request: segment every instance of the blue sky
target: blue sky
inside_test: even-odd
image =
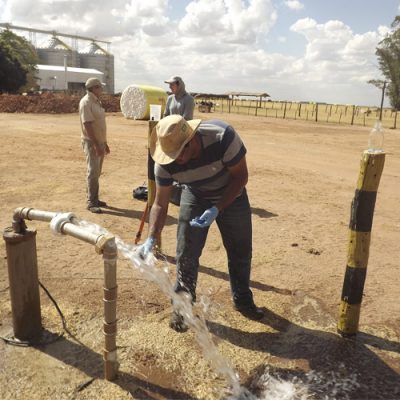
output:
[[[299,57],[304,52],[304,48],[307,42],[304,38],[290,31],[289,27],[301,18],[312,18],[322,25],[330,20],[338,20],[349,26],[354,34],[363,34],[369,31],[376,31],[380,25],[390,26],[396,15],[400,14],[399,7],[400,1],[384,0],[380,3],[367,0],[306,0],[299,2],[305,7],[300,10],[294,11],[286,6],[282,0],[278,6],[279,14],[279,20],[275,26],[271,29],[271,45],[275,46],[279,46],[279,36],[287,37],[286,46],[280,50],[289,54],[297,54]],[[274,47],[275,50],[279,50],[279,47]]]
[[[0,21],[25,26],[93,37],[112,41],[112,51],[115,57],[115,86],[120,92],[130,84],[149,84],[165,88],[164,79],[172,75],[181,75],[189,91],[223,93],[230,91],[266,91],[276,100],[313,101],[345,104],[380,105],[380,91],[366,82],[370,79],[381,79],[375,54],[376,45],[390,32],[390,24],[399,13],[400,0],[383,0],[379,2],[368,0],[147,0],[99,0],[95,2],[86,0],[0,0]]]

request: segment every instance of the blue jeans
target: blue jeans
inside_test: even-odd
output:
[[[233,301],[237,305],[248,305],[253,304],[253,296],[249,287],[252,252],[252,234],[251,211],[245,188],[242,194],[222,212],[218,216],[216,220],[227,254],[230,282]],[[209,228],[198,228],[190,226],[189,221],[198,216],[213,205],[210,201],[197,197],[188,187],[184,187],[181,197],[177,236],[177,278],[175,288],[176,293],[183,290],[191,293],[194,302],[198,275],[199,261],[207,236]]]

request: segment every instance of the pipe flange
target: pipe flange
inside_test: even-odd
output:
[[[63,234],[62,230],[63,226],[67,223],[72,223],[72,219],[77,217],[72,213],[71,212],[69,213],[64,213],[56,214],[56,215],[50,222],[50,227],[53,232],[57,235],[61,235]]]

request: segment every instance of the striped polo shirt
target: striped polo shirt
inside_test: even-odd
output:
[[[196,133],[200,139],[202,150],[199,158],[188,162],[184,165],[180,165],[175,162],[165,165],[155,164],[155,179],[157,184],[161,186],[169,186],[175,181],[188,186],[194,194],[213,202],[218,201],[228,184],[230,176],[227,167],[236,165],[246,154],[246,149],[241,139],[231,125],[219,120],[210,120],[201,122]]]

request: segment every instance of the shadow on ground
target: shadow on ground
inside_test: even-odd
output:
[[[75,391],[80,391],[89,386],[93,379],[103,379],[103,356],[95,352],[81,343],[76,343],[64,337],[60,337],[56,342],[45,346],[35,346],[36,349],[66,364],[78,369],[88,375],[88,379],[86,383],[78,386]],[[133,398],[150,400],[175,399],[196,400],[188,394],[181,391],[165,387],[153,382],[148,381],[122,371],[119,371],[116,380],[112,382],[119,386],[124,390],[130,393]],[[53,334],[45,330],[43,334],[50,336]],[[164,373],[160,370],[160,377]]]
[[[379,350],[400,353],[400,343],[392,341],[361,332],[355,339],[345,339],[336,334],[324,331],[305,328],[287,320],[269,310],[265,309],[265,315],[260,324],[260,332],[248,332],[218,323],[210,321],[207,324],[211,333],[238,346],[288,360],[307,361],[311,372],[306,373],[301,369],[287,369],[271,368],[264,365],[258,366],[253,372],[246,385],[256,392],[260,389],[259,382],[263,380],[263,376],[267,371],[271,375],[291,382],[300,380],[316,398],[371,399],[393,400],[400,398],[400,375],[370,348],[371,346]],[[273,328],[276,332],[263,331],[263,324]]]

